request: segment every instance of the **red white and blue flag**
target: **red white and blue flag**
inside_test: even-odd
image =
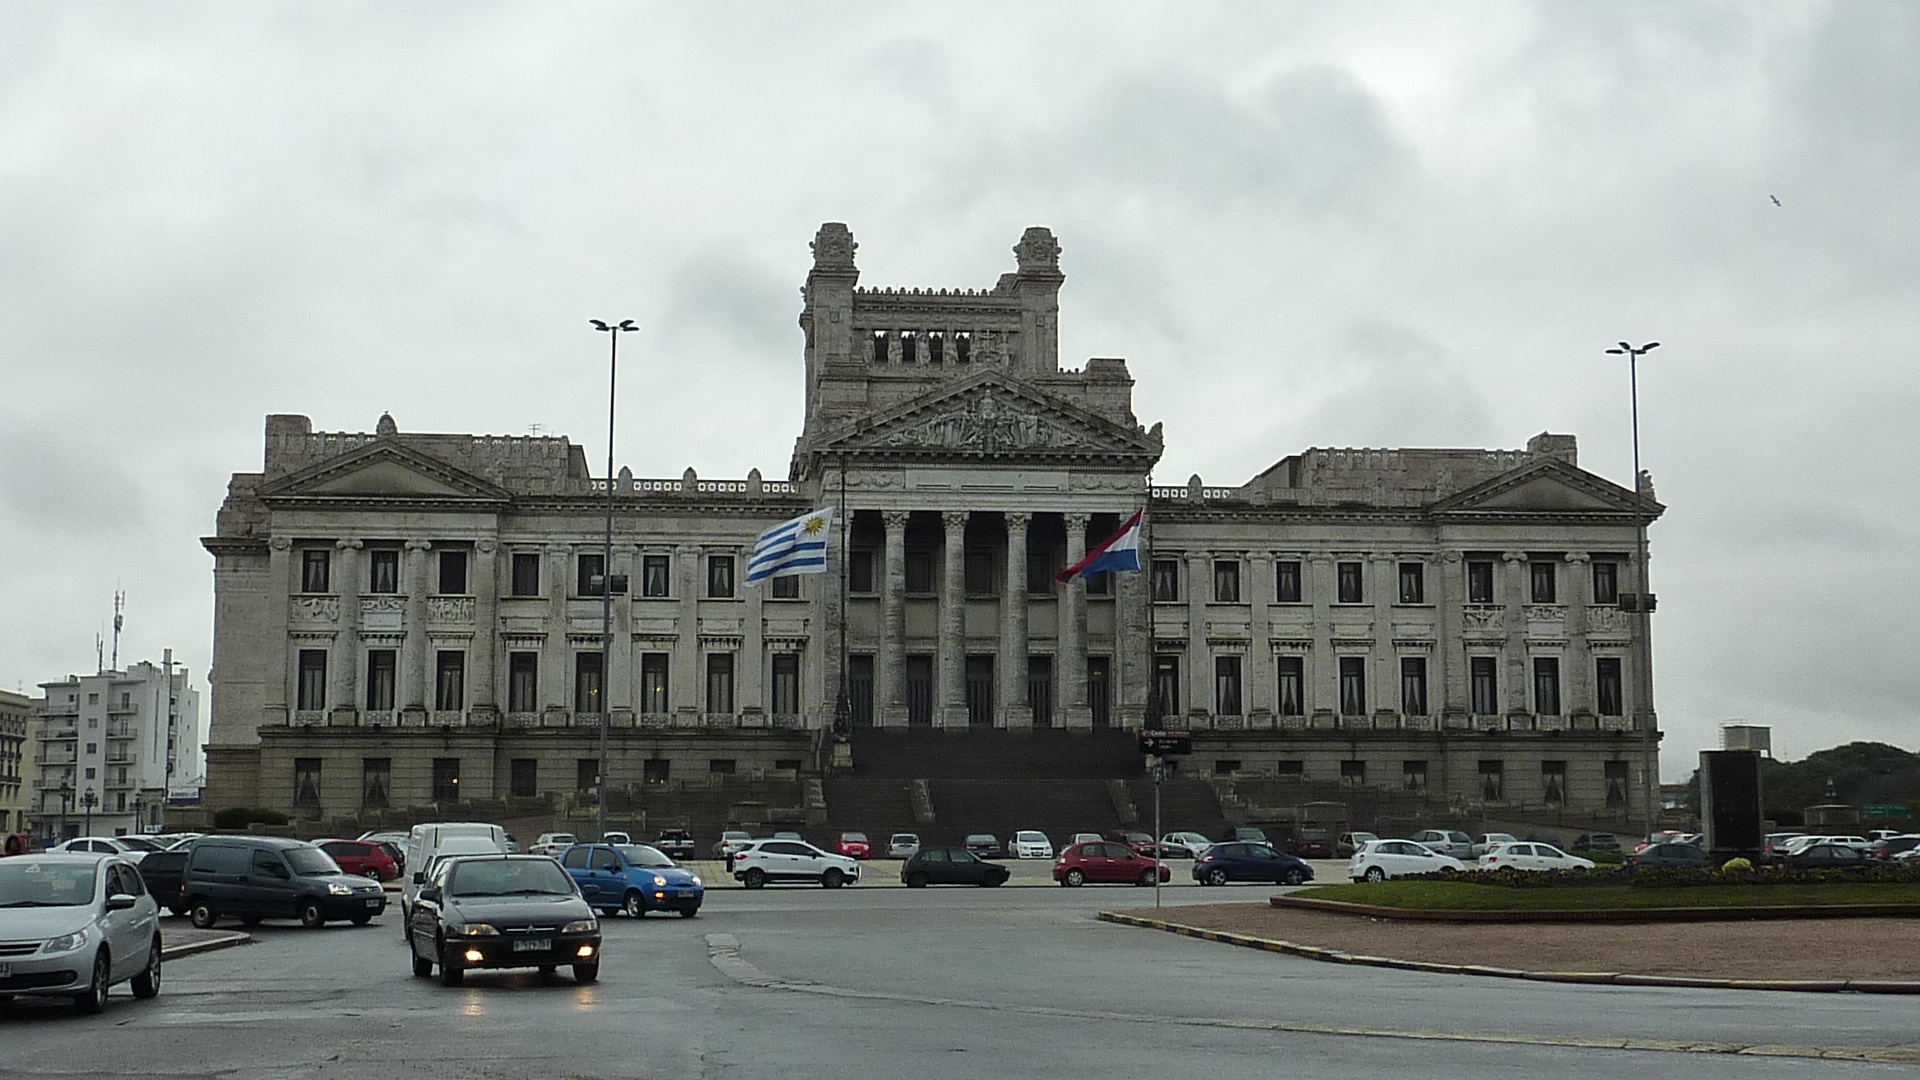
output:
[[[1057,581],[1068,582],[1077,577],[1083,578],[1102,572],[1140,571],[1141,567],[1140,554],[1141,528],[1144,510],[1140,510],[1128,518],[1118,531],[1090,551],[1085,558],[1056,575]]]

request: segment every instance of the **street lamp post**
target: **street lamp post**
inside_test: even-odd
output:
[[[69,808],[72,802],[75,791],[70,783],[63,782],[61,786],[56,790],[60,800],[60,822],[58,840],[65,840],[68,823]]]
[[[1640,459],[1637,395],[1637,360],[1659,346],[1657,341],[1635,346],[1620,340],[1618,348],[1605,350],[1608,355],[1625,355],[1629,360],[1631,420],[1636,536],[1633,641],[1635,657],[1635,696],[1646,746],[1646,759],[1643,765],[1643,815],[1646,833],[1650,835],[1653,829],[1658,782],[1657,742],[1653,729],[1653,719],[1650,632],[1651,595],[1648,590],[1648,552],[1646,499]]]
[[[98,797],[93,789],[89,786],[81,796],[81,804],[84,810],[84,816],[83,835],[92,835],[91,822],[91,814],[94,807],[98,802]]]
[[[615,502],[614,445],[616,388],[617,384],[617,345],[621,333],[638,331],[638,326],[629,318],[616,324],[589,320],[596,330],[610,334],[607,457],[606,483],[607,491],[601,589],[603,598],[603,628],[599,683],[599,743],[596,785],[597,799],[597,823],[600,836],[604,837],[607,831],[610,705],[613,577],[612,572],[612,539]]]
[[[136,788],[133,801],[134,813],[134,827],[131,832],[135,835],[144,834],[145,828],[144,806],[142,792]]]

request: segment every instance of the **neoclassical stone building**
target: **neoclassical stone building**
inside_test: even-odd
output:
[[[802,313],[806,414],[787,480],[612,477],[594,477],[583,449],[564,438],[410,434],[384,416],[372,434],[316,433],[304,416],[269,416],[262,471],[234,474],[214,537],[216,616],[208,800],[333,814],[434,800],[570,792],[592,785],[602,709],[610,726],[609,780],[616,786],[720,773],[825,769],[843,683],[850,727],[978,729],[1186,727],[1199,733],[1190,773],[1308,778],[1435,793],[1493,809],[1643,807],[1653,787],[1658,734],[1633,616],[1636,494],[1578,467],[1573,437],[1540,434],[1521,450],[1305,450],[1238,486],[1149,486],[1163,432],[1136,419],[1126,361],[1101,358],[1064,370],[1058,356],[1059,247],[1047,229],[1029,229],[1015,248],[1016,269],[985,290],[861,289],[850,232],[830,223],[817,233]],[[818,506],[843,507],[831,573],[744,587],[745,560],[759,531]],[[1144,571],[1061,586],[1053,577],[1145,503],[1149,557]],[[611,647],[602,661],[602,588],[613,580]],[[602,565],[608,494],[614,504],[612,567]]]

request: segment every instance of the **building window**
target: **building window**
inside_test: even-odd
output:
[[[1301,603],[1303,597],[1301,563],[1296,560],[1282,560],[1275,563],[1276,603]]]
[[[1537,714],[1555,716],[1561,714],[1559,659],[1552,657],[1537,657],[1533,659],[1534,710]]]
[[[1400,664],[1402,699],[1402,712],[1409,716],[1427,716],[1427,663],[1424,657],[1402,657]]]
[[[528,714],[538,710],[538,676],[539,658],[537,652],[517,651],[509,654],[508,711]]]
[[[1281,760],[1276,763],[1275,770],[1279,779],[1289,781],[1301,782],[1305,780],[1304,762],[1299,760]]]
[[[400,551],[393,548],[379,548],[369,551],[369,592],[379,594],[392,594],[398,592]]]
[[[1424,564],[1417,562],[1401,562],[1398,567],[1399,604],[1424,604]]]
[[[967,595],[974,597],[989,597],[995,594],[994,569],[994,560],[992,551],[967,550],[964,554],[964,584]]]
[[[603,552],[579,553],[576,557],[576,588],[575,595],[583,597],[600,596],[605,588],[605,556]]]
[[[397,652],[391,649],[371,649],[367,656],[366,708],[372,712],[387,712],[395,709],[395,694],[397,667]]]
[[[460,785],[461,759],[456,757],[440,757],[433,759],[432,772],[432,798],[436,801],[458,801],[460,797]]]
[[[603,654],[599,652],[580,652],[575,654],[575,688],[574,711],[580,713],[599,713],[603,707]]]
[[[772,656],[771,712],[780,715],[798,715],[801,711],[800,684],[800,656],[795,653],[780,653]]]
[[[1053,722],[1052,706],[1054,697],[1052,655],[1032,655],[1028,657],[1027,699],[1032,712],[1032,722],[1035,727],[1051,727]]]
[[[362,805],[364,809],[386,809],[391,803],[391,759],[386,757],[373,758],[363,758]]]
[[[1365,668],[1367,658],[1349,656],[1339,658],[1339,687],[1342,716],[1363,716],[1366,712]]]
[[[1297,656],[1283,656],[1278,658],[1277,711],[1279,715],[1305,716],[1304,699],[1304,658]]]
[[[735,711],[734,698],[734,656],[730,653],[713,653],[706,656],[706,712],[710,714],[730,714]]]
[[[330,552],[324,549],[304,549],[302,555],[302,572],[301,591],[307,593],[325,593],[330,591]]]
[[[1167,559],[1156,559],[1152,561],[1150,589],[1152,600],[1158,602],[1177,602],[1179,598],[1179,564],[1177,560]]]
[[[1109,571],[1099,571],[1085,575],[1083,579],[1086,596],[1107,596],[1112,594],[1113,573]]]
[[[1562,760],[1542,760],[1541,767],[1542,799],[1546,805],[1559,805],[1565,802],[1566,762]]]
[[[733,775],[736,771],[736,759],[709,759],[709,775]]]
[[[1494,604],[1494,565],[1491,561],[1471,560],[1465,563],[1466,572],[1467,602],[1473,604]]]
[[[1481,799],[1490,802],[1504,801],[1504,766],[1501,760],[1480,760],[1478,765]]]
[[[298,671],[296,708],[305,711],[326,709],[327,655],[326,650],[300,650],[298,654]]]
[[[1340,762],[1340,783],[1342,787],[1355,788],[1364,786],[1366,782],[1366,763],[1361,760],[1348,760]]]
[[[1092,726],[1098,730],[1110,726],[1112,693],[1111,676],[1112,670],[1111,657],[1091,654],[1087,659],[1087,696]]]
[[[465,653],[461,651],[439,651],[436,658],[435,711],[452,712],[464,709],[464,685]]]
[[[1242,770],[1242,761],[1238,759],[1215,759],[1214,764],[1214,776],[1230,776]]]
[[[461,549],[447,549],[439,552],[439,594],[444,595],[466,595],[468,591],[468,551]]]
[[[642,555],[642,569],[641,596],[649,598],[666,598],[671,595],[670,572],[670,556],[662,554]]]
[[[1402,788],[1406,791],[1416,793],[1424,793],[1427,789],[1427,760],[1404,760]]]
[[[1619,603],[1619,592],[1618,563],[1611,561],[1596,561],[1591,564],[1592,580],[1592,602],[1597,605],[1615,605]]]
[[[1557,587],[1556,567],[1553,563],[1539,559],[1529,561],[1530,589],[1531,602],[1541,604],[1556,603]]]
[[[598,787],[600,780],[600,761],[596,758],[577,758],[575,792],[589,792]]]
[[[857,594],[872,594],[876,592],[875,575],[875,552],[870,549],[857,549],[849,552],[848,579],[849,592]]]
[[[853,726],[870,727],[874,720],[873,700],[874,692],[874,657],[870,654],[856,654],[848,656],[848,720]]]
[[[322,759],[303,757],[294,759],[294,778],[293,805],[298,810],[317,813],[321,805],[321,781]]]
[[[538,596],[540,592],[540,554],[531,552],[516,552],[512,554],[511,585],[511,595],[518,597],[529,597]]]
[[[800,575],[794,574],[787,574],[772,578],[772,599],[800,599]]]
[[[510,761],[510,797],[531,798],[538,796],[538,759],[530,758],[517,758]]]
[[[1237,656],[1220,656],[1215,658],[1215,711],[1216,715],[1237,716],[1242,714],[1241,658]]]
[[[659,715],[668,713],[671,707],[669,701],[669,655],[665,653],[642,653],[640,660],[640,712],[648,714]]]
[[[908,655],[906,659],[905,683],[908,726],[923,727],[931,726],[933,709],[933,658],[926,655]]]
[[[1598,657],[1595,662],[1597,708],[1600,715],[1609,716],[1623,716],[1623,661],[1617,657]]]
[[[1170,654],[1154,655],[1149,717],[1156,718],[1180,715],[1181,709],[1179,656]]]
[[[905,589],[908,594],[922,596],[932,595],[934,591],[934,552],[926,549],[910,549],[905,552]]]
[[[1054,583],[1055,567],[1052,551],[1029,549],[1027,556],[1027,590],[1030,595],[1046,596],[1051,595]]]
[[[1474,714],[1486,716],[1495,715],[1500,712],[1497,693],[1497,657],[1480,656],[1469,659],[1471,709]]]
[[[735,594],[734,571],[734,557],[730,555],[710,555],[707,560],[707,589],[706,594],[708,598],[732,598]]]
[[[1629,780],[1628,763],[1624,761],[1608,761],[1603,763],[1605,788],[1605,802],[1608,807],[1625,807],[1628,803],[1628,784]]]
[[[643,761],[643,783],[656,786],[668,784],[671,768],[671,760],[663,758],[650,758]]]
[[[994,684],[994,657],[990,655],[969,655],[964,660],[964,697],[969,725],[975,727],[989,727],[993,725],[995,705]]]
[[[1356,604],[1364,602],[1362,564],[1358,562],[1339,562],[1337,566],[1337,603]]]

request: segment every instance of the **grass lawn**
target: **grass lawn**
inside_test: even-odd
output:
[[[1303,898],[1412,909],[1447,910],[1579,910],[1638,908],[1744,907],[1920,903],[1920,884],[1844,883],[1800,885],[1744,885],[1667,887],[1617,886],[1510,888],[1464,882],[1428,881],[1388,881],[1307,888],[1291,894]]]

